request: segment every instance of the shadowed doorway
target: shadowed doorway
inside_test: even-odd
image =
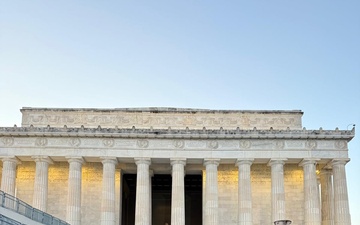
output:
[[[161,175],[155,174],[152,178],[152,225],[165,225],[166,223],[170,225],[171,223],[171,187],[172,179],[171,175]]]
[[[152,219],[152,225],[164,225],[166,224],[171,225],[171,190],[172,182],[171,175],[155,174],[152,178],[151,184],[152,186],[152,211],[151,215]],[[197,225],[202,224],[202,175],[185,175],[185,225]],[[135,209],[136,187],[136,174],[124,174],[123,177],[122,210],[122,225],[135,225]]]

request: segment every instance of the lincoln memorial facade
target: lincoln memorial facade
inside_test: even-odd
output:
[[[269,225],[278,220],[291,220],[293,225],[351,225],[350,219],[345,166],[348,161],[348,143],[354,136],[355,130],[322,130],[308,130],[302,127],[302,110],[269,110],[265,111],[245,110],[217,110],[170,108],[73,109],[55,108],[22,108],[22,126],[0,127],[0,157],[2,161],[1,178],[1,190],[22,200],[43,211],[60,218],[73,225],[212,225]]]

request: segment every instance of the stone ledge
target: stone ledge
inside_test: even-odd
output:
[[[226,110],[206,109],[188,108],[166,107],[152,107],[130,108],[50,108],[24,107],[19,111],[23,112],[28,111],[35,111],[33,112],[42,111],[67,112],[84,112],[82,111],[89,112],[140,112],[161,113],[165,113],[169,112],[178,113],[198,113],[196,112],[205,113],[219,113],[223,114],[232,113],[245,113],[268,114],[302,114],[304,113],[300,110]]]
[[[217,129],[219,130],[207,129],[200,130],[194,129],[137,129],[134,127],[130,129],[102,128],[101,127],[95,128],[68,128],[65,126],[64,128],[46,127],[0,127],[0,136],[41,136],[62,137],[67,136],[90,137],[110,137],[159,138],[200,138],[233,139],[238,138],[261,139],[345,139],[349,141],[355,136],[355,129],[349,130],[321,130],[276,130],[272,129],[266,130],[243,130],[239,129],[231,130]]]

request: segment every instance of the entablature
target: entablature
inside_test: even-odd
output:
[[[233,130],[225,129],[209,129],[203,128],[202,130],[194,129],[171,129],[170,127],[167,129],[138,129],[134,127],[131,129],[105,128],[97,127],[99,128],[68,128],[65,126],[64,128],[44,127],[0,127],[0,136],[27,137],[95,137],[130,138],[140,138],[163,139],[341,139],[349,141],[355,136],[355,129],[349,130],[341,130],[337,129],[333,130],[325,130],[321,129],[317,130],[289,130],[276,130],[271,128],[268,130],[259,130],[255,128],[252,130],[243,130],[239,128]]]
[[[32,127],[0,127],[0,156],[16,155],[19,159],[27,161],[34,155],[46,155],[57,161],[63,161],[69,156],[83,157],[88,161],[106,156],[116,157],[123,160],[132,160],[137,157],[148,157],[162,161],[179,157],[190,159],[199,164],[205,158],[220,158],[222,163],[232,163],[239,158],[253,158],[257,162],[265,163],[271,158],[287,158],[289,162],[298,163],[304,158],[318,158],[326,162],[335,158],[348,158],[348,143],[354,136],[356,130],[289,130],[276,130],[272,129],[266,130],[243,130],[239,129],[231,130],[222,129],[214,130],[205,129],[201,130],[181,129],[135,129],[105,129],[100,127],[96,128],[70,128]]]

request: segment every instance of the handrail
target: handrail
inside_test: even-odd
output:
[[[26,203],[17,198],[2,191],[0,191],[0,206],[5,208],[16,212],[28,218],[46,225],[70,225],[70,224],[51,215],[38,209],[37,209]]]
[[[19,222],[3,215],[1,213],[0,216],[0,225],[26,225],[24,224]]]

